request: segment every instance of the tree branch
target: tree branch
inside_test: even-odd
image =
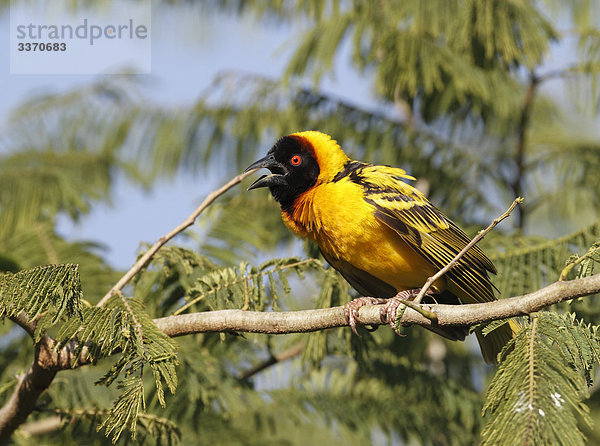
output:
[[[258,364],[252,368],[240,374],[238,378],[240,380],[245,380],[273,365],[287,360],[292,358],[300,354],[304,346],[304,342],[300,341],[293,345],[289,348],[283,351],[271,356],[266,360]]]
[[[176,227],[167,234],[160,237],[128,271],[121,278],[98,303],[97,306],[101,306],[113,295],[124,287],[137,273],[141,271],[160,248],[175,236],[187,228],[194,224],[197,217],[220,196],[255,172],[256,169],[251,171],[237,175],[224,185],[210,193],[192,214]]]
[[[65,424],[63,419],[59,415],[55,415],[49,417],[40,419],[26,424],[20,427],[20,431],[30,436],[34,436],[43,435],[49,433],[54,432],[58,430]]]
[[[165,317],[154,320],[159,329],[169,336],[176,337],[198,333],[238,331],[245,332],[279,334],[309,332],[347,325],[343,307],[339,306],[332,308],[286,312],[254,312],[238,310],[222,310]],[[529,314],[556,303],[600,292],[600,273],[586,278],[559,282],[528,294],[484,303],[456,305],[421,304],[437,315],[436,323],[408,307],[401,318],[402,325],[441,326],[467,326],[499,319]],[[14,431],[34,409],[38,397],[50,384],[58,371],[71,368],[71,360],[76,344],[70,343],[59,351],[55,351],[55,342],[45,335],[37,348],[34,362],[28,371],[21,377],[10,399],[0,411],[0,444],[7,443]],[[388,322],[380,319],[380,305],[360,307],[359,318],[363,324],[380,325]],[[75,367],[87,364],[80,360]]]
[[[238,310],[222,310],[165,317],[153,320],[167,336],[174,337],[207,332],[223,332],[234,331],[258,333],[279,334],[309,332],[347,325],[343,307],[339,306],[323,309],[288,312],[254,312]],[[432,321],[411,308],[407,308],[401,320],[402,325],[441,326],[468,326],[505,318],[530,314],[551,305],[564,301],[600,292],[600,273],[590,277],[564,282],[558,282],[528,294],[484,303],[455,305],[421,304],[437,315],[437,322]],[[367,325],[380,325],[389,322],[380,320],[380,305],[360,307],[359,314],[360,322]]]
[[[529,85],[526,91],[522,109],[517,128],[517,142],[515,158],[516,168],[516,173],[512,183],[510,186],[515,197],[521,197],[523,194],[523,187],[524,177],[527,172],[525,161],[526,143],[526,135],[530,120],[532,107],[539,81],[532,69],[530,73]],[[519,208],[517,228],[522,229],[525,223],[525,211],[523,207]]]
[[[11,320],[25,330],[29,336],[33,337],[35,332],[36,326],[35,321],[31,321],[23,311],[14,317],[10,317],[10,321]]]
[[[45,336],[36,346],[34,361],[26,373],[18,378],[18,382],[13,393],[8,401],[0,410],[0,445],[8,444],[13,433],[26,419],[34,409],[38,398],[41,394],[52,382],[56,374],[59,370],[56,358],[57,353],[53,352],[48,342],[50,338]]]

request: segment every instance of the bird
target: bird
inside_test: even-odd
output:
[[[270,175],[263,175],[251,184],[248,190],[267,187],[280,206],[283,223],[295,234],[316,242],[325,260],[334,268],[363,296],[348,303],[344,307],[347,321],[355,334],[359,308],[366,304],[386,303],[385,311],[391,324],[395,324],[395,311],[402,299],[413,299],[429,277],[444,267],[471,241],[467,234],[432,204],[425,195],[408,182],[416,179],[403,169],[353,160],[348,157],[337,142],[325,133],[312,130],[290,134],[279,139],[263,158],[251,164],[245,172],[266,167]],[[490,302],[496,300],[489,274],[497,274],[492,262],[476,244],[443,276],[433,283],[423,303],[457,304]],[[510,320],[484,336],[479,329],[476,333],[484,360],[488,363],[496,363],[497,355],[518,329],[518,324]],[[464,340],[470,328],[432,325],[427,328],[450,340]]]

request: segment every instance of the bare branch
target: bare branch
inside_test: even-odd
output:
[[[37,343],[33,362],[29,369],[20,377],[10,399],[0,410],[0,445],[7,444],[14,431],[21,425],[35,408],[37,400],[43,391],[48,388],[59,371],[72,368],[74,354],[78,346],[76,341],[70,341],[59,351],[56,347],[56,341],[47,335],[44,335],[41,340]],[[87,350],[85,346],[73,368],[88,364]]]
[[[273,355],[269,358],[243,373],[237,378],[241,380],[245,380],[273,365],[287,360],[292,358],[300,354],[304,346],[304,342],[300,341],[293,345],[289,348],[277,354]]]
[[[49,433],[54,432],[60,429],[64,425],[64,421],[59,415],[55,415],[49,417],[40,419],[26,424],[20,427],[19,431],[31,436],[43,435]]]
[[[526,91],[520,116],[517,129],[517,142],[515,155],[516,173],[514,178],[510,186],[513,192],[514,196],[519,197],[523,195],[523,184],[528,173],[527,166],[525,162],[527,146],[527,142],[526,138],[531,118],[533,104],[539,83],[539,80],[531,68],[529,79],[529,85]],[[523,229],[525,222],[525,208],[519,208],[518,217],[517,228]]]
[[[22,328],[32,337],[34,336],[36,325],[35,321],[30,321],[25,312],[22,312],[17,315],[13,317],[10,317],[10,321],[11,320]]]
[[[0,444],[8,444],[13,433],[26,419],[34,409],[38,398],[41,394],[52,382],[56,374],[59,370],[53,357],[53,353],[48,345],[49,337],[45,336],[36,346],[35,357],[32,364],[25,374],[19,377],[18,382],[9,400],[0,410]]]
[[[132,267],[125,274],[98,303],[97,306],[101,306],[115,293],[123,288],[150,260],[158,250],[172,238],[187,228],[194,224],[197,217],[220,196],[252,174],[256,171],[254,170],[237,175],[224,185],[218,189],[211,192],[191,215],[175,228],[167,234],[160,237]]]
[[[343,306],[322,309],[287,312],[274,312],[268,313],[237,310],[222,310],[165,317],[154,320],[158,327],[169,336],[174,337],[206,332],[223,332],[232,331],[277,334],[309,332],[347,325]],[[468,326],[505,318],[530,314],[548,306],[567,300],[600,292],[600,273],[590,277],[564,282],[557,282],[539,290],[528,294],[484,303],[456,305],[420,304],[437,315],[436,323],[411,308],[407,308],[401,320],[402,325],[441,326]],[[380,305],[360,307],[359,314],[361,323],[369,325],[380,325],[388,322],[380,320]]]
[[[487,228],[479,232],[477,236],[472,239],[445,267],[440,270],[434,275],[428,278],[424,285],[417,296],[413,301],[414,304],[419,304],[433,283],[455,266],[459,259],[465,255],[467,251],[473,247],[477,243],[499,223],[510,215],[517,205],[523,201],[522,197],[518,197],[513,202],[509,208],[500,216],[494,220],[492,222]]]

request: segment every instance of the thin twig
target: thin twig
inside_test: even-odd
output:
[[[409,300],[403,299],[398,299],[400,303],[401,303],[407,307],[412,309],[416,311],[433,322],[437,322],[437,315],[433,312],[428,310],[419,304]]]
[[[28,436],[33,436],[44,435],[49,433],[54,432],[62,428],[65,422],[59,415],[55,415],[30,422],[23,425],[19,428],[20,432],[25,434]]]
[[[143,269],[158,250],[172,238],[187,228],[193,225],[197,217],[220,196],[252,174],[256,171],[254,170],[236,176],[220,188],[211,192],[189,217],[167,234],[159,238],[146,252],[121,278],[98,303],[97,306],[102,306],[115,293],[119,291],[139,272]]]
[[[535,97],[539,81],[535,74],[533,69],[531,69],[529,79],[529,85],[526,91],[520,118],[517,127],[517,140],[515,156],[516,172],[515,176],[510,186],[514,195],[518,197],[522,196],[524,178],[527,173],[527,166],[525,162],[527,147],[527,134],[531,118],[533,104]],[[525,223],[525,208],[521,207],[518,213],[517,228],[522,230]]]
[[[240,374],[238,379],[245,380],[273,365],[287,360],[292,358],[300,354],[304,346],[304,342],[300,341],[295,344],[289,348],[277,354],[271,356],[266,360],[258,364],[252,368]]]
[[[577,258],[566,265],[564,269],[561,272],[559,276],[558,281],[565,281],[572,270],[576,266],[587,260],[600,252],[600,245],[596,242],[588,251],[587,253],[582,256]]]
[[[459,259],[465,255],[468,251],[499,223],[510,215],[517,205],[523,201],[522,197],[517,197],[513,202],[509,208],[499,217],[494,220],[487,228],[479,232],[477,236],[472,239],[448,264],[434,275],[428,278],[418,295],[413,301],[414,304],[419,304],[433,283],[445,274],[452,268],[455,266]]]

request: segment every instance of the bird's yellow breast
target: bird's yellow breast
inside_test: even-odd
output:
[[[296,200],[292,211],[282,211],[283,222],[293,231],[299,235],[314,240],[325,254],[337,259],[341,259],[391,285],[398,291],[422,286],[426,279],[435,272],[434,267],[418,254],[395,232],[377,219],[374,215],[375,208],[364,200],[364,192],[361,186],[344,177],[341,181],[319,184],[303,194]],[[446,287],[442,280],[433,286],[440,292]]]

